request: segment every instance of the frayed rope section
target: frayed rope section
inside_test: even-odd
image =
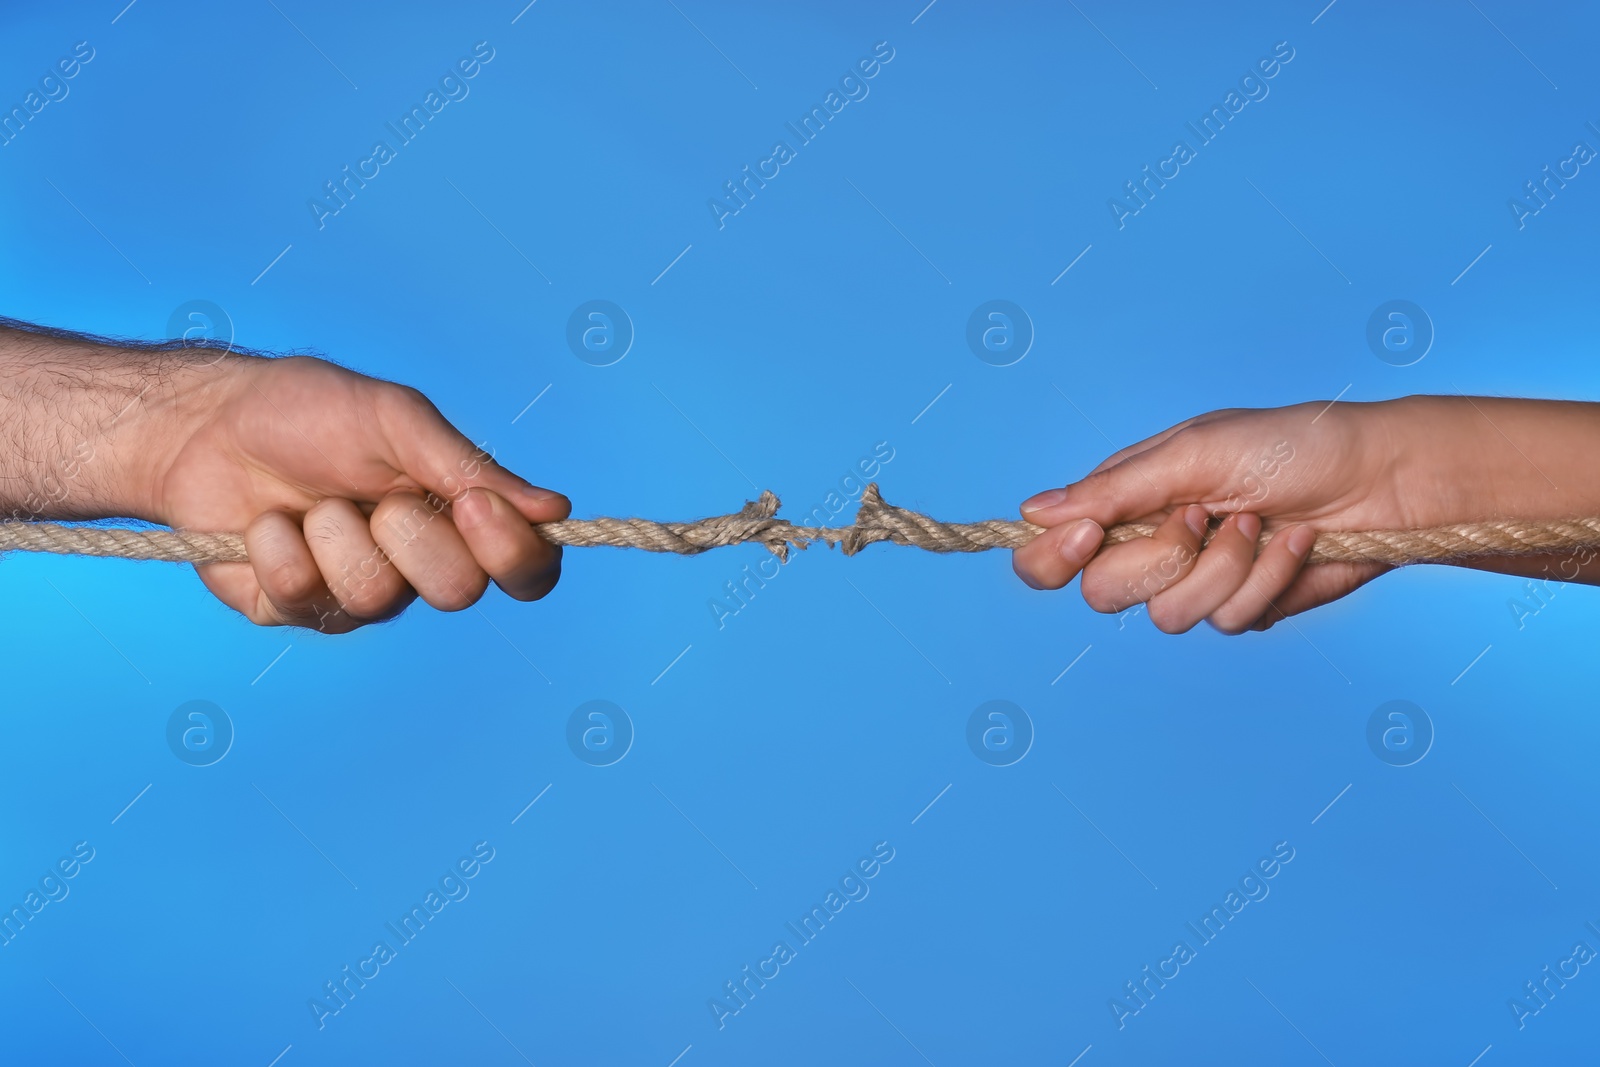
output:
[[[881,540],[941,553],[1021,548],[1045,529],[1023,521],[994,519],[968,523],[948,523],[884,502],[875,482],[865,487],[854,523],[843,527],[806,527],[776,517],[780,499],[769,490],[734,514],[681,523],[662,523],[636,518],[571,519],[534,526],[552,544],[577,547],[624,547],[687,555],[744,543],[760,543],[785,561],[790,548],[819,543],[838,545],[847,556]],[[1495,521],[1410,530],[1319,533],[1309,558],[1312,563],[1336,562],[1400,564],[1499,555],[1520,555],[1600,547],[1600,518],[1554,522]],[[55,523],[0,521],[0,552],[15,550],[201,564],[248,561],[243,539],[239,534],[64,525]],[[1154,524],[1121,524],[1106,530],[1105,545],[1120,544],[1154,534]],[[1262,533],[1261,548],[1271,540],[1272,532]]]

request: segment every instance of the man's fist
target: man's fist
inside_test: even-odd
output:
[[[530,524],[566,518],[571,506],[563,495],[533,486],[500,466],[453,427],[421,393],[307,357],[264,359],[229,355],[213,365],[179,367],[172,381],[170,412],[146,413],[144,475],[148,488],[145,519],[196,530],[243,531],[251,562],[202,565],[198,573],[213,594],[260,625],[291,624],[337,633],[394,616],[418,596],[438,610],[459,611],[477,602],[491,579],[512,597],[529,602],[547,594],[559,578],[561,551],[542,540]]]

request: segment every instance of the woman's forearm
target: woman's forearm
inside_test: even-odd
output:
[[[1391,402],[1399,439],[1406,442],[1397,458],[1397,479],[1432,498],[1459,522],[1492,518],[1537,521],[1600,516],[1600,403],[1491,397],[1419,396]],[[1538,579],[1600,584],[1600,554],[1588,548],[1562,553],[1478,558],[1463,563],[1474,569]]]

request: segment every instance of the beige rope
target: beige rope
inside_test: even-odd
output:
[[[854,524],[842,527],[801,527],[775,516],[781,502],[768,491],[736,513],[684,523],[660,523],[643,519],[572,519],[535,525],[540,535],[553,544],[578,547],[611,546],[693,555],[717,547],[756,542],[785,560],[790,547],[821,543],[840,546],[847,556],[881,540],[938,552],[972,552],[1023,547],[1044,529],[1022,521],[993,519],[969,523],[948,523],[884,503],[874,482],[864,489]],[[1393,565],[1495,555],[1514,555],[1600,548],[1600,518],[1553,522],[1493,521],[1411,530],[1318,533],[1310,562],[1375,562]],[[192,563],[241,562],[248,559],[241,534],[63,525],[57,523],[0,521],[0,552],[14,550]],[[1122,523],[1106,531],[1105,544],[1118,544],[1154,534],[1155,525]],[[1273,536],[1264,531],[1259,542],[1263,548]]]

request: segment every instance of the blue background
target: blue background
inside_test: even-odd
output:
[[[765,553],[752,545],[691,558],[571,549],[560,588],[532,607],[495,594],[459,616],[424,609],[345,638],[252,627],[209,598],[187,567],[12,555],[0,566],[6,682],[0,899],[14,904],[79,840],[96,856],[0,954],[8,1060],[80,1063],[645,1063],[1153,1063],[1540,1063],[1592,1040],[1600,983],[1587,967],[1520,1031],[1507,1002],[1600,924],[1593,594],[1569,587],[1518,626],[1521,579],[1416,567],[1265,635],[1170,637],[1016,582],[1004,552],[955,558],[889,548],[800,554],[720,628],[710,602]],[[773,488],[794,514],[820,503],[879,441],[894,449],[878,476],[889,500],[956,519],[1011,515],[1023,497],[1079,476],[1115,448],[1211,408],[1456,392],[1596,399],[1593,167],[1519,229],[1506,202],[1581,139],[1600,146],[1594,17],[1573,4],[1249,4],[821,5],[782,11],[708,2],[313,5],[296,0],[218,5],[96,1],[0,15],[0,103],[15,104],[80,40],[96,55],[0,154],[0,288],[8,316],[153,339],[187,300],[219,304],[242,345],[318,351],[361,371],[414,384],[514,470],[571,495],[576,513],[695,518]],[[469,888],[320,1030],[308,1004],[480,840],[496,850]],[[1106,204],[1282,40],[1295,50],[1269,87],[1121,230]],[[895,50],[870,87],[720,230],[707,203],[883,40]],[[1269,888],[1120,1030],[1108,1005],[1281,840],[1296,850]],[[720,1030],[708,1005],[880,841],[895,849],[869,888]],[[495,58],[321,230],[307,204],[481,40]],[[992,367],[966,346],[967,316],[991,298],[1024,307],[1037,337],[1020,363]],[[1424,307],[1437,338],[1421,363],[1392,367],[1367,347],[1367,317],[1392,298]],[[568,349],[567,316],[593,298],[624,307],[637,336],[624,360],[596,368]],[[1399,698],[1425,709],[1437,739],[1415,766],[1388,766],[1365,740],[1373,709]],[[573,709],[600,698],[624,708],[637,736],[619,763],[588,766],[565,740]],[[1023,707],[1036,735],[1024,759],[994,768],[967,747],[967,718],[990,699]],[[190,699],[221,706],[237,735],[222,761],[194,768],[167,746],[168,717]]]

